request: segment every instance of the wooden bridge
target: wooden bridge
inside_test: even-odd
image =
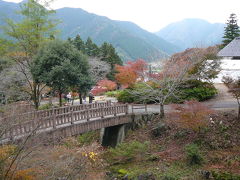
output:
[[[131,120],[128,113],[128,104],[122,104],[112,103],[108,100],[107,102],[88,104],[79,105],[52,109],[48,110],[37,111],[21,114],[17,116],[6,117],[0,121],[5,122],[15,122],[15,124],[10,126],[3,134],[0,138],[1,142],[7,142],[25,137],[34,132],[34,134],[46,133],[63,138],[64,137],[71,136],[83,133],[88,131],[129,123]]]

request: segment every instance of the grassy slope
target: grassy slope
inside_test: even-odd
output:
[[[240,126],[239,122],[233,114],[234,113],[218,113],[212,116],[214,123],[210,125],[202,132],[198,134],[178,128],[167,117],[166,120],[167,124],[172,128],[162,135],[163,136],[153,138],[151,131],[155,126],[157,122],[149,124],[142,128],[129,134],[126,140],[127,144],[124,146],[129,147],[132,143],[141,142],[150,142],[146,151],[139,150],[132,158],[128,159],[124,155],[120,155],[132,150],[124,150],[120,153],[112,157],[108,154],[105,158],[109,163],[108,167],[115,176],[123,176],[127,173],[129,177],[136,177],[142,174],[153,174],[156,179],[204,179],[201,172],[209,171],[226,172],[240,175]],[[203,163],[200,165],[190,165],[187,157],[186,156],[185,148],[187,144],[193,144],[193,143],[198,145],[200,151],[199,153],[203,155]]]
[[[37,179],[46,179],[50,177],[58,178],[69,177],[86,180],[103,179],[120,179],[127,175],[129,179],[135,179],[141,175],[147,176],[149,180],[151,176],[157,179],[173,180],[178,179],[186,179],[193,180],[204,179],[200,172],[211,171],[226,172],[240,175],[240,124],[233,112],[223,113],[217,113],[211,115],[213,122],[200,133],[196,133],[179,128],[172,122],[170,117],[166,117],[165,122],[170,128],[164,133],[157,137],[153,137],[152,130],[158,122],[158,118],[142,127],[134,131],[129,131],[124,143],[114,149],[110,148],[102,148],[97,142],[99,139],[99,131],[87,133],[81,136],[64,139],[63,141],[54,146],[44,144],[34,148],[33,152],[21,162],[19,167],[22,169],[31,168],[33,176]],[[201,165],[190,165],[186,153],[185,148],[187,144],[194,144],[198,144],[199,150],[198,154],[203,155],[203,161]]]

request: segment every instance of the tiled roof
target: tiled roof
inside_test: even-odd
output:
[[[218,56],[223,57],[240,57],[240,37],[235,38],[233,41],[232,41],[225,47],[220,51],[219,50]]]

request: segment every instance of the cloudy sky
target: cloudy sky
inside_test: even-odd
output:
[[[55,9],[64,7],[68,7],[81,8],[87,11],[95,14],[109,17],[110,19],[119,20],[131,21],[137,24],[148,31],[155,32],[159,30],[165,26],[173,22],[179,21],[186,18],[199,18],[204,19],[212,23],[220,22],[221,23],[225,23],[231,13],[236,13],[240,20],[240,0],[55,0],[51,7]],[[4,0],[6,1],[17,2],[21,2],[21,0]]]

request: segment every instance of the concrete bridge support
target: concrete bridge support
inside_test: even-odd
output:
[[[125,136],[126,130],[126,126],[128,125],[124,124],[120,124],[122,125],[119,125],[108,127],[101,129],[101,135],[100,133],[101,138],[101,142],[102,146],[107,146],[114,147],[118,144],[122,142],[123,142]]]
[[[102,128],[100,134],[100,138],[102,146],[107,146],[114,147],[118,144],[123,142],[126,134],[129,129],[134,130],[135,130],[142,126],[148,122],[150,122],[156,116],[153,114],[139,114],[137,115],[133,114],[129,116],[128,115],[129,121],[123,124],[116,125],[107,127],[106,128]]]

